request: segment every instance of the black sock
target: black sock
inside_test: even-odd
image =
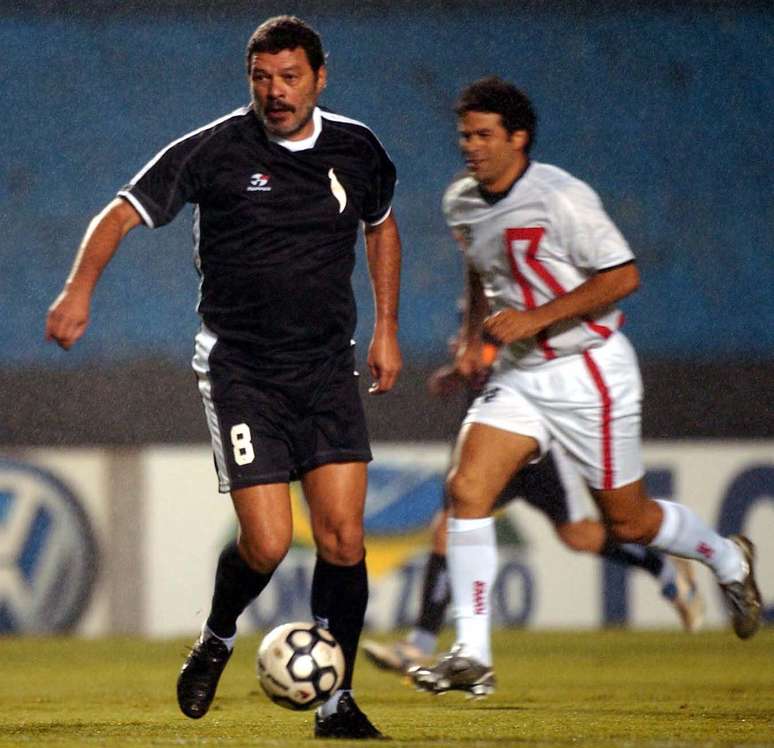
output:
[[[433,634],[438,634],[444,622],[446,610],[449,604],[451,596],[445,555],[430,553],[426,564],[422,590],[421,607],[416,626]]]
[[[236,542],[231,542],[223,548],[218,561],[211,611],[206,624],[212,632],[223,638],[232,637],[236,632],[236,623],[238,618],[245,609],[260,593],[268,583],[272,575],[257,572],[250,568],[239,553]]]
[[[642,568],[647,571],[653,576],[658,578],[662,570],[664,563],[663,559],[659,553],[647,547],[629,544],[622,545],[617,543],[608,537],[599,554],[618,564]]]
[[[359,639],[363,627],[368,598],[368,583],[365,559],[351,566],[340,566],[328,563],[318,555],[313,575],[311,601],[312,614],[317,622],[326,626],[342,647],[346,663],[345,674],[341,689],[352,689],[352,678]]]

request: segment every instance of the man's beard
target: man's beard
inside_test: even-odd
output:
[[[313,117],[314,106],[310,106],[308,110],[300,121],[283,128],[278,128],[273,125],[267,120],[266,113],[254,93],[252,97],[254,111],[268,132],[273,135],[288,138],[296,134],[306,126]],[[289,105],[277,107],[278,111],[287,111],[296,114],[298,109]]]

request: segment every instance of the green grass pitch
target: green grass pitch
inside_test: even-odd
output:
[[[556,746],[628,748],[709,748],[739,746],[774,746],[774,628],[765,628],[752,640],[740,643],[729,630],[686,635],[679,632],[639,632],[616,630],[585,632],[498,631],[494,636],[498,691],[489,699],[473,702],[456,693],[438,697],[412,691],[401,678],[376,669],[361,656],[356,673],[355,690],[360,705],[397,746],[463,746],[467,748],[503,748],[507,746]],[[311,713],[294,713],[272,705],[263,695],[254,676],[254,658],[259,636],[242,636],[209,714],[200,721],[188,720],[177,711],[174,683],[189,641],[147,641],[131,639],[0,638],[0,746],[312,746]],[[329,741],[331,745],[350,745],[350,741]]]

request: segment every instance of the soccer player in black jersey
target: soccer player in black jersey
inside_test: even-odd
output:
[[[67,350],[82,336],[88,323],[90,302],[96,282],[125,235],[136,226],[158,227],[171,221],[186,203],[194,204],[195,260],[202,281],[198,309],[202,321],[193,361],[211,435],[220,491],[231,494],[239,525],[238,540],[220,553],[210,614],[178,678],[178,703],[187,717],[200,718],[207,712],[235,641],[237,616],[261,593],[289,548],[292,535],[289,481],[300,479],[308,503],[317,550],[311,597],[312,615],[340,641],[347,663],[343,686],[315,715],[315,734],[320,737],[363,738],[382,737],[351,697],[353,667],[368,597],[363,534],[363,518],[370,447],[358,389],[352,341],[357,317],[351,281],[358,229],[362,223],[375,302],[375,324],[367,358],[374,395],[391,390],[402,366],[397,338],[400,250],[398,228],[390,210],[396,171],[381,143],[364,124],[319,108],[317,101],[326,84],[325,56],[318,33],[298,18],[283,15],[263,22],[248,41],[246,60],[253,102],[178,139],[158,153],[90,224],[65,285],[48,312],[46,336]]]

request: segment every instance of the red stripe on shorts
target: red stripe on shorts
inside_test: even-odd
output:
[[[613,476],[612,433],[611,418],[612,404],[608,388],[598,367],[588,351],[583,352],[584,360],[599,393],[602,404],[602,420],[601,439],[603,472],[602,489],[607,490],[614,489]]]

